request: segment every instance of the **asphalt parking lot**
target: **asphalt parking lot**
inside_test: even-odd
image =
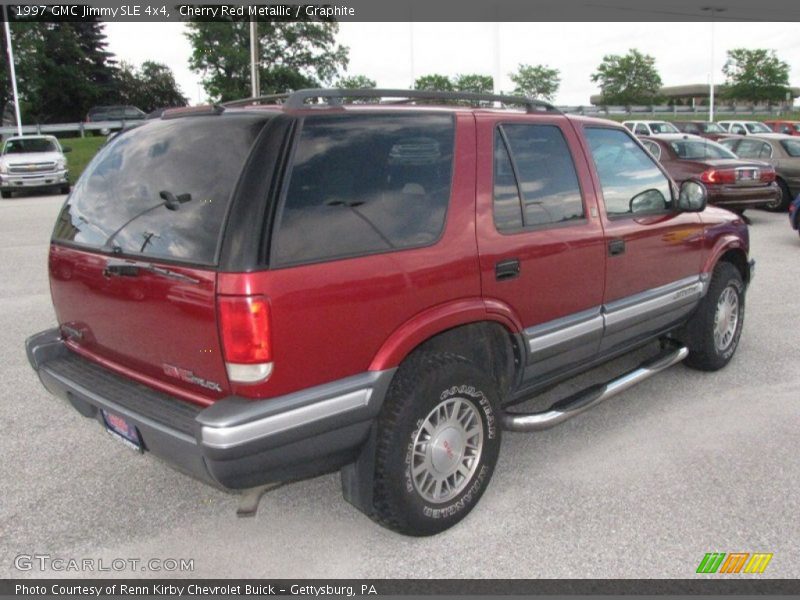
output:
[[[212,577],[338,577],[613,578],[692,577],[705,552],[773,552],[765,577],[800,577],[800,462],[798,452],[800,370],[797,366],[800,284],[800,241],[784,216],[751,210],[751,238],[758,273],[750,290],[741,347],[730,366],[714,374],[698,373],[679,365],[549,432],[506,435],[494,480],[476,510],[457,527],[431,539],[407,539],[377,526],[341,498],[338,473],[285,486],[266,495],[255,519],[236,518],[237,498],[180,475],[150,456],[138,456],[44,390],[25,359],[24,338],[55,324],[46,277],[47,242],[63,196],[17,198],[0,201],[0,391],[0,577],[82,576],[73,572],[18,571],[13,564],[19,554],[85,559],[194,559],[194,571],[183,576]],[[172,576],[178,574],[123,571],[116,576]]]

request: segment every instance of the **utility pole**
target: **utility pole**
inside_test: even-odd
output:
[[[251,96],[255,98],[260,96],[259,54],[258,33],[258,26],[257,21],[254,19],[250,21],[250,48],[251,58]]]
[[[20,137],[22,134],[21,120],[18,93],[12,42],[7,10],[7,5],[3,3],[3,15],[6,39],[7,43],[7,52],[9,64],[9,69],[11,77],[16,121],[17,133]]]

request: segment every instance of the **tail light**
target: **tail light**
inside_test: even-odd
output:
[[[736,172],[732,169],[708,169],[701,174],[700,178],[703,183],[712,184],[732,184],[736,182]]]
[[[265,296],[220,296],[218,300],[219,315],[224,359],[229,380],[238,383],[254,383],[264,381],[271,375],[273,367],[272,359],[270,306]]]
[[[762,167],[760,175],[760,181],[766,183],[770,183],[775,181],[776,177],[776,173],[773,167]]]

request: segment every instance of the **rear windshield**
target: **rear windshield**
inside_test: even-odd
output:
[[[680,159],[694,160],[701,159],[725,159],[736,158],[735,154],[726,148],[718,144],[708,141],[675,141],[670,144],[677,155]]]
[[[168,120],[155,120],[119,135],[98,153],[83,173],[63,208],[54,230],[54,239],[105,251],[209,265],[216,262],[217,248],[224,219],[231,195],[253,142],[268,117],[261,115],[200,116]]]

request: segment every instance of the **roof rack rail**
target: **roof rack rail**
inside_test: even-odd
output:
[[[282,100],[285,108],[298,109],[305,107],[307,100],[316,99],[322,99],[329,105],[340,105],[344,99],[391,98],[401,99],[405,101],[424,100],[455,100],[477,102],[496,102],[524,106],[527,112],[561,112],[554,106],[547,102],[523,96],[466,92],[449,92],[422,90],[380,89],[370,88],[360,89],[321,88],[303,89],[288,93],[242,99],[224,103],[225,107],[243,106],[266,101],[275,101]]]

